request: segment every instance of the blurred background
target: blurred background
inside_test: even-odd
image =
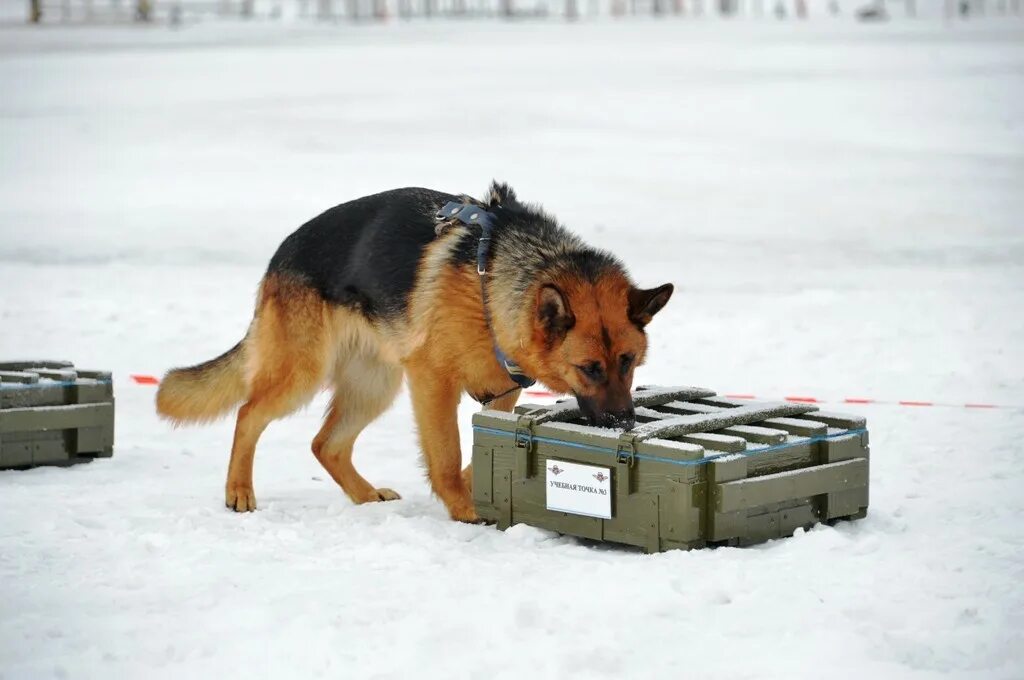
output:
[[[215,18],[231,18],[280,20],[299,19],[326,21],[386,21],[390,19],[439,18],[559,18],[569,20],[635,16],[700,18],[706,16],[790,19],[801,20],[823,15],[836,17],[846,15],[862,21],[886,21],[893,15],[915,18],[941,15],[947,19],[992,16],[1021,15],[1021,0],[291,0],[23,0],[3,0],[4,18],[37,22],[167,22],[173,24]]]
[[[22,17],[0,28],[0,266],[24,268],[5,289],[4,313],[22,328],[0,338],[0,348],[19,355],[67,342],[49,326],[64,327],[79,313],[107,340],[78,349],[96,365],[151,374],[230,348],[247,326],[253,289],[281,238],[317,213],[344,200],[398,186],[426,186],[455,193],[481,193],[493,177],[511,183],[524,199],[541,203],[585,238],[620,255],[644,285],[673,280],[681,291],[653,331],[652,361],[680,379],[745,391],[834,390],[990,402],[1021,393],[1022,318],[1004,311],[1021,301],[1024,192],[1024,20],[1014,2],[975,1],[951,13],[949,3],[927,1],[878,3],[874,16],[855,3],[580,3],[571,21],[565,4],[503,6],[477,3],[414,4],[406,21],[396,5],[334,5],[205,3],[171,22],[172,3],[156,4],[144,22],[126,5],[75,2],[44,6],[38,26]],[[60,286],[83,299],[69,310]],[[46,321],[26,322],[49,305]],[[24,14],[28,4],[0,0]]]
[[[1017,0],[41,0],[0,0],[0,359],[49,358],[114,372],[118,406],[115,456],[79,469],[0,474],[0,675],[12,677],[195,677],[211,668],[237,674],[237,658],[266,660],[267,677],[412,676],[429,669],[465,678],[459,655],[439,655],[454,639],[480,651],[480,677],[537,677],[537,658],[556,670],[617,678],[638,666],[679,675],[668,649],[700,648],[696,667],[722,677],[810,677],[825,668],[835,677],[1022,677],[1020,564],[1024,495],[1024,16]],[[493,178],[504,180],[588,241],[616,253],[644,287],[674,281],[678,292],[649,328],[651,352],[637,382],[694,385],[770,399],[803,394],[867,416],[872,438],[872,509],[867,519],[748,551],[705,551],[643,560],[624,552],[591,550],[543,533],[452,525],[423,480],[407,394],[358,440],[355,460],[366,478],[403,494],[401,502],[352,507],[308,452],[326,399],[270,427],[261,440],[254,477],[261,511],[240,519],[222,509],[223,483],[233,422],[173,431],[153,414],[153,388],[128,379],[215,357],[243,337],[265,265],[284,236],[327,207],[401,185],[480,195]],[[593,646],[637,630],[650,645]],[[461,423],[466,456],[474,403],[464,400]],[[514,584],[540,572],[559,576],[533,579],[531,603]],[[613,608],[601,603],[611,583],[621,595]],[[854,396],[886,404],[834,404]],[[902,399],[947,406],[897,407]],[[456,601],[466,617],[442,615]]]

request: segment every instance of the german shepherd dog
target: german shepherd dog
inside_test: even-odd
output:
[[[161,383],[156,401],[158,413],[176,423],[211,421],[239,405],[226,482],[226,506],[240,512],[256,509],[252,475],[256,442],[268,424],[304,406],[325,385],[333,386],[333,397],[321,428],[312,442],[312,453],[354,503],[399,499],[398,492],[373,486],[352,466],[353,445],[360,432],[390,406],[406,376],[430,484],[454,520],[478,522],[471,495],[471,468],[462,471],[457,406],[464,391],[492,408],[511,410],[521,392],[497,352],[557,393],[573,393],[589,421],[606,426],[631,427],[634,421],[630,392],[635,367],[644,361],[647,344],[644,328],[672,296],[672,284],[646,290],[634,286],[621,263],[610,254],[587,246],[539,208],[521,203],[509,186],[494,182],[483,201],[420,188],[396,189],[332,207],[288,236],[273,256],[258,289],[254,317],[243,339],[223,355],[192,367],[170,370]],[[438,219],[437,211],[451,201],[478,207],[495,219],[489,250],[480,250],[481,226]],[[478,250],[487,260],[478,273]]]

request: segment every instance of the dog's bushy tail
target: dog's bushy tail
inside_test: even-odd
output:
[[[177,424],[210,422],[224,415],[246,398],[248,391],[245,376],[245,339],[218,357],[194,366],[170,370],[161,382],[156,397],[157,413]]]

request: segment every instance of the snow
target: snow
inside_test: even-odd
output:
[[[589,435],[599,437],[607,437],[611,441],[617,441],[619,435],[625,431],[621,428],[604,427],[582,423],[562,422],[549,422],[544,424],[547,428],[569,433]]]
[[[675,386],[646,386],[635,389],[632,401],[638,408],[638,412],[648,410],[641,405],[661,403],[667,401],[666,397],[677,399],[695,399],[713,395],[713,391],[704,388]],[[581,417],[582,412],[575,398],[563,398],[554,403],[543,405],[544,413],[534,416],[534,422],[538,424],[542,423],[564,421]],[[612,430],[616,428],[600,428]]]
[[[123,27],[0,29],[0,358],[49,357],[114,372],[117,413],[115,457],[72,468],[0,473],[0,678],[63,678],[568,677],[889,678],[1024,678],[1024,412],[849,406],[867,417],[872,443],[870,515],[862,521],[815,529],[755,548],[644,555],[519,526],[503,532],[449,522],[421,474],[407,395],[362,435],[355,461],[372,482],[400,490],[402,501],[357,507],[348,502],[308,452],[326,399],[267,429],[254,467],[259,512],[238,516],[221,501],[232,423],[175,431],[153,415],[153,390],[125,378],[211,358],[239,340],[249,321],[256,283],[277,243],[303,220],[342,200],[405,184],[478,194],[496,176],[545,206],[592,243],[615,250],[645,287],[675,281],[678,292],[650,328],[651,350],[637,384],[703,384],[723,393],[872,395],[881,398],[1024,404],[1024,21],[1008,18],[944,24],[936,18],[869,26],[822,18],[804,23],[639,20],[581,23],[419,22],[373,26],[209,22],[177,31]],[[464,401],[461,426],[467,452],[473,403]]]

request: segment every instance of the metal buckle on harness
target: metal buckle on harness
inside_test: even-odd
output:
[[[483,276],[487,274],[487,270],[485,264],[485,256],[487,252],[489,252],[491,237],[487,236],[483,236],[479,239],[478,246],[478,261],[477,272],[479,276]]]
[[[457,202],[450,202],[438,210],[436,214],[435,219],[439,221],[445,221],[454,219],[465,206],[465,204]]]

